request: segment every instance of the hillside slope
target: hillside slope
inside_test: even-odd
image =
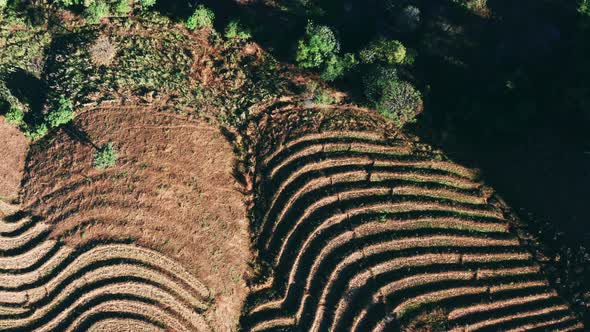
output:
[[[265,113],[253,123],[250,132],[255,133],[256,161],[258,172],[256,217],[251,225],[262,271],[260,282],[253,284],[243,319],[244,329],[254,331],[415,331],[416,326],[425,325],[423,331],[514,331],[537,330],[582,331],[582,327],[567,305],[548,284],[537,265],[510,229],[510,223],[490,190],[479,181],[476,173],[449,161],[440,153],[386,128],[378,116],[344,107],[316,109],[291,107]]]

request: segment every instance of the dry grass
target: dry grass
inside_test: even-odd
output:
[[[103,35],[98,37],[94,43],[90,48],[90,53],[91,59],[94,64],[98,66],[110,66],[115,58],[117,51],[117,49],[108,36]]]
[[[26,206],[53,226],[51,236],[73,247],[80,247],[92,241],[129,241],[141,246],[155,250],[179,262],[209,288],[215,304],[207,313],[207,320],[219,330],[235,329],[247,289],[243,277],[248,271],[247,263],[250,259],[245,200],[233,175],[234,157],[231,146],[217,129],[199,121],[190,120],[183,116],[136,107],[121,105],[88,110],[77,117],[76,126],[87,133],[96,144],[112,140],[119,151],[118,165],[106,170],[95,170],[92,165],[92,147],[61,132],[43,146],[36,146],[32,149],[25,184],[24,197]]]

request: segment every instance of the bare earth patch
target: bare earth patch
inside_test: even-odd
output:
[[[28,141],[20,131],[14,126],[6,123],[4,118],[0,116],[0,200],[12,201],[17,199],[24,167],[28,145]]]
[[[158,251],[179,262],[205,284],[210,291],[213,304],[205,314],[206,319],[215,330],[226,331],[235,329],[247,289],[243,278],[247,271],[250,256],[245,203],[238,184],[232,174],[234,159],[232,148],[218,129],[205,123],[169,113],[156,112],[148,108],[121,106],[110,106],[91,110],[79,115],[75,121],[75,126],[87,135],[96,146],[112,141],[120,156],[116,166],[102,171],[92,166],[94,148],[65,129],[32,146],[24,184],[24,208],[42,217],[53,227],[50,237],[62,239],[67,245],[78,247],[94,242],[122,241],[132,243]]]

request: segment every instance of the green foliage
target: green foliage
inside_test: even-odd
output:
[[[395,81],[386,86],[378,103],[375,105],[378,111],[387,118],[393,121],[397,127],[402,127],[407,123],[412,123],[416,121],[416,116],[420,113],[422,101],[420,93],[410,83],[403,81]]]
[[[85,1],[83,0],[56,0],[55,3],[59,4],[65,7],[70,6],[77,5],[85,3]]]
[[[252,36],[251,35],[250,31],[244,27],[242,25],[238,20],[232,20],[227,26],[225,32],[225,37],[229,39],[248,39]]]
[[[96,48],[98,40],[96,34],[91,32],[78,34],[75,39],[69,40],[53,52],[48,60],[52,79],[55,87],[54,91],[56,95],[66,96],[80,103],[92,102],[88,98],[91,94],[99,93],[106,97],[116,93],[136,94],[139,90],[142,94],[156,93],[161,94],[172,93],[186,95],[193,62],[191,49],[199,49],[198,41],[191,40],[184,34],[177,30],[167,30],[154,35],[145,32],[146,26],[133,26],[127,29],[127,34],[111,34],[109,38],[104,38],[105,44]],[[127,19],[113,19],[117,21],[127,21]],[[156,24],[148,26],[151,30]],[[116,55],[116,61],[111,57]],[[98,49],[100,54],[94,53]],[[151,24],[146,21],[145,25]]]
[[[109,8],[108,4],[102,1],[98,1],[91,4],[87,7],[85,11],[85,15],[87,22],[91,24],[95,24],[99,23],[102,18],[109,15]]]
[[[7,3],[7,0],[0,0],[0,8],[6,7]]]
[[[129,0],[120,0],[116,3],[115,8],[115,12],[119,15],[128,15],[132,10],[131,4]]]
[[[328,26],[317,25],[310,21],[306,28],[306,33],[303,39],[299,40],[296,56],[296,60],[299,65],[304,68],[318,68],[328,61],[339,52],[339,43],[333,31]]]
[[[157,0],[139,0],[139,2],[143,8],[148,8],[154,6],[156,4]]]
[[[48,126],[44,123],[40,123],[30,126],[25,127],[25,136],[31,140],[34,141],[39,139],[46,135],[48,131]]]
[[[415,117],[420,113],[422,104],[421,95],[410,83],[400,80],[394,67],[379,67],[372,68],[363,78],[364,90],[365,95],[371,106],[376,108],[381,114],[395,123],[397,127],[402,127],[407,123],[411,123],[415,121]]]
[[[14,125],[19,126],[23,124],[24,114],[23,110],[19,108],[13,107],[11,107],[7,113],[6,112],[5,118],[8,123]]]
[[[185,25],[187,28],[192,30],[207,27],[212,27],[214,20],[215,16],[213,11],[203,5],[198,5],[193,14],[189,17],[185,23]]]
[[[55,128],[63,124],[65,124],[73,120],[74,114],[72,102],[68,99],[61,97],[58,103],[58,107],[54,110],[47,114],[46,119],[47,124],[52,128]]]
[[[101,146],[94,154],[94,167],[98,169],[103,169],[115,166],[118,159],[118,153],[114,148],[112,142],[110,142]]]
[[[321,77],[324,81],[333,81],[341,77],[348,71],[355,67],[359,63],[354,54],[348,53],[341,57],[335,55],[330,58],[327,62],[322,72]]]
[[[406,58],[406,49],[402,43],[396,40],[379,39],[371,44],[360,52],[359,55],[362,62],[369,64],[377,62],[382,62],[388,64],[402,64]]]
[[[582,15],[588,17],[590,17],[590,0],[580,0],[577,11]]]
[[[372,105],[376,105],[380,100],[383,92],[390,83],[398,80],[397,70],[392,66],[378,66],[372,68],[365,73],[362,78],[363,84],[364,94],[367,99]]]

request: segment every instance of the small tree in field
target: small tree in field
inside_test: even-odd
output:
[[[320,67],[339,52],[339,43],[333,31],[328,26],[317,25],[312,22],[309,22],[306,28],[306,33],[303,39],[299,40],[296,56],[296,60],[299,65],[304,68],[316,68]]]
[[[116,162],[118,158],[118,153],[114,148],[112,142],[109,142],[98,149],[94,154],[94,167],[98,169],[104,169],[110,167],[115,166]]]

